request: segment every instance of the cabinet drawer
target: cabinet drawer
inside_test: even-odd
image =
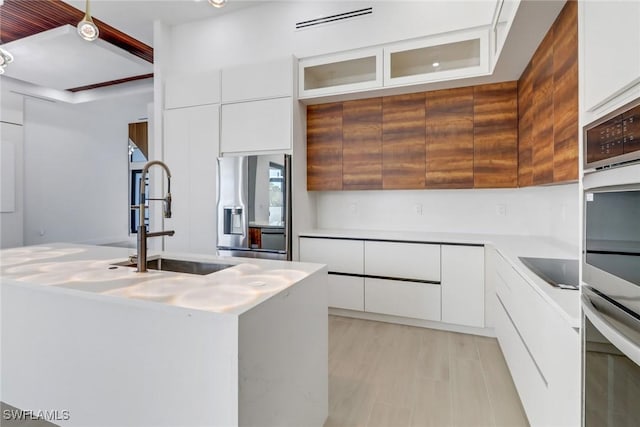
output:
[[[363,256],[364,246],[363,241],[356,240],[336,239],[310,238],[300,238],[300,261],[305,262],[312,262],[326,264],[329,272],[335,272],[357,274],[364,274],[364,260]]]
[[[370,312],[429,320],[440,321],[441,317],[440,307],[441,305],[440,286],[433,284],[370,278],[365,278],[365,311]]]
[[[530,425],[546,425],[545,418],[547,395],[547,379],[542,375],[509,317],[501,300],[497,298],[496,307],[495,330],[499,343],[529,421]]]
[[[360,277],[347,276],[328,274],[328,299],[330,307],[354,310],[364,311],[364,278]]]
[[[512,287],[512,306],[505,306],[519,332],[523,338],[533,357],[537,364],[545,375],[548,375],[550,361],[549,358],[551,354],[548,348],[549,345],[547,332],[549,319],[553,314],[549,305],[519,274],[514,272],[514,280],[510,283]]]
[[[365,274],[375,276],[440,282],[440,245],[434,244],[408,243],[388,242],[365,241]]]

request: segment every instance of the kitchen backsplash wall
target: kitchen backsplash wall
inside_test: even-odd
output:
[[[317,224],[319,228],[342,229],[388,230],[506,234],[550,236],[577,248],[579,236],[579,218],[578,183],[557,186],[511,189],[373,191],[333,192],[317,192]]]

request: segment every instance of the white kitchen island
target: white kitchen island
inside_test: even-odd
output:
[[[69,412],[52,422],[66,426],[322,426],[328,413],[327,310],[326,267],[315,264],[178,254],[161,254],[170,258],[235,264],[230,268],[203,276],[162,271],[136,272],[133,268],[111,265],[128,259],[131,249],[61,244],[0,250],[1,280],[1,400],[24,410]]]

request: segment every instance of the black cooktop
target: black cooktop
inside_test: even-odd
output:
[[[563,289],[572,289],[576,290],[579,288],[578,271],[578,259],[572,259],[536,258],[528,257],[518,257],[529,269],[551,285]]]

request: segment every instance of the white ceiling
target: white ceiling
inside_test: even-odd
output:
[[[40,86],[62,90],[152,73],[154,68],[152,64],[100,39],[89,43],[79,37],[74,26],[67,25],[46,31],[5,44],[3,47],[12,53],[15,61],[6,68],[6,76],[29,82]]]
[[[90,0],[91,15],[105,22],[115,28],[153,47],[153,20],[159,20],[170,25],[174,25],[199,20],[207,19],[265,2],[266,0],[251,1],[247,0],[229,0],[225,7],[221,8],[212,7],[206,0]],[[84,12],[85,6],[85,0],[62,0]]]
[[[81,102],[65,89],[68,89],[153,73],[153,65],[115,46],[100,39],[89,43],[77,36],[75,27],[67,25],[17,40],[3,45],[15,58],[14,62],[6,68],[5,76],[32,86],[26,86],[47,98],[68,99],[74,102]],[[212,7],[206,0],[91,0],[91,15],[119,30],[153,47],[153,22],[159,20],[169,25],[174,25],[199,20],[208,19],[259,4],[266,0],[254,1],[232,0],[223,8]],[[85,0],[62,0],[83,11],[85,10]],[[149,85],[149,81],[141,81],[138,85],[127,84],[131,89],[142,90],[137,86]],[[114,85],[109,88],[117,91]]]

